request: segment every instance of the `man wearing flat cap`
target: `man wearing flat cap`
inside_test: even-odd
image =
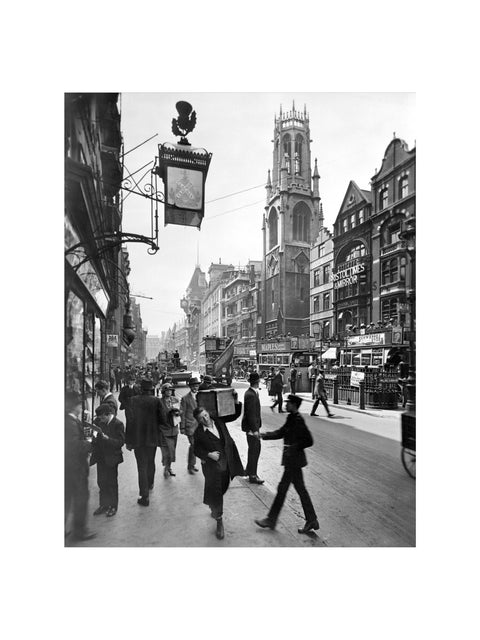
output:
[[[304,526],[297,531],[304,534],[313,529],[318,530],[320,526],[310,497],[304,483],[302,468],[307,465],[304,449],[313,445],[313,438],[303,418],[298,410],[302,400],[299,396],[289,394],[287,400],[286,407],[288,415],[285,425],[276,431],[260,434],[263,440],[284,439],[284,446],[281,464],[284,466],[284,472],[277,489],[277,494],[266,518],[254,520],[259,527],[274,529],[290,485],[293,484],[300,498],[306,521]]]
[[[149,506],[149,491],[153,490],[155,471],[155,457],[157,448],[161,442],[160,424],[166,422],[167,418],[160,399],[153,395],[153,381],[149,379],[142,379],[140,386],[140,395],[132,396],[126,408],[127,417],[126,424],[126,449],[134,451],[137,464],[139,489],[140,496],[137,502],[142,506]]]
[[[95,391],[100,400],[100,404],[108,403],[111,404],[114,410],[114,416],[116,416],[118,412],[118,403],[110,389],[108,382],[103,380],[99,380],[95,385]]]
[[[190,444],[187,456],[187,469],[189,474],[193,475],[199,470],[196,466],[196,457],[193,448],[193,436],[198,424],[194,417],[193,413],[197,406],[197,394],[199,390],[200,382],[195,376],[188,381],[191,390],[181,398],[180,407],[181,418],[180,429],[181,434],[186,435]]]
[[[245,472],[249,477],[249,482],[253,484],[263,484],[265,481],[260,479],[257,474],[258,461],[261,449],[261,443],[259,435],[260,429],[262,425],[261,414],[261,407],[259,397],[259,391],[260,377],[257,372],[251,372],[249,378],[250,387],[246,391],[244,397],[244,411],[241,424],[242,431],[246,433],[248,452],[247,464]]]

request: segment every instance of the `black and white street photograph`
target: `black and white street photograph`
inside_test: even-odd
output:
[[[65,546],[99,547],[414,547],[416,543],[416,137],[415,93],[139,93],[65,93]]]
[[[4,6],[2,128],[3,389],[2,530],[4,590],[3,637],[16,640],[144,640],[157,637],[173,640],[291,640],[306,635],[334,640],[383,640],[474,637],[479,429],[475,403],[477,344],[475,325],[478,227],[475,193],[479,149],[476,15],[474,3],[311,2],[141,2],[26,3]]]

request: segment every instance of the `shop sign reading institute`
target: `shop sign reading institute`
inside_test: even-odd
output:
[[[343,269],[339,270],[331,275],[332,277],[334,285],[334,289],[341,288],[350,285],[358,283],[358,274],[365,272],[365,263],[360,263],[353,266]]]

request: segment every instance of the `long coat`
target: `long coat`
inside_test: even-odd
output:
[[[280,393],[282,393],[285,382],[283,376],[279,371],[272,379],[270,389],[270,395],[276,395]]]
[[[178,398],[173,398],[172,396],[169,398],[163,397],[159,400],[163,408],[163,418],[160,424],[160,430],[164,436],[171,437],[178,435],[179,431],[178,426],[174,422],[173,410],[179,408]]]
[[[108,436],[108,439],[104,439],[102,436],[98,436],[95,440],[92,453],[90,460],[90,465],[94,465],[98,462],[102,462],[109,466],[113,466],[123,462],[122,448],[125,442],[125,432],[123,423],[114,417],[107,425],[101,427],[104,434]]]
[[[202,425],[199,425],[194,433],[194,455],[202,460],[203,468],[205,479],[204,498],[203,502],[210,505],[216,494],[215,488],[218,484],[218,474],[228,469],[228,473],[231,480],[238,475],[244,475],[244,469],[236,446],[231,436],[225,423],[236,420],[241,414],[242,407],[242,403],[238,403],[234,406],[236,410],[234,414],[220,418],[212,418],[220,435],[220,440]],[[215,461],[208,457],[208,453],[221,450],[223,449],[225,455],[221,455],[220,461]]]
[[[188,436],[192,436],[196,430],[198,425],[197,421],[193,416],[193,412],[197,405],[196,397],[190,392],[181,398],[180,406],[181,416],[180,432]]]
[[[244,410],[241,425],[242,431],[246,432],[250,431],[254,432],[259,431],[262,425],[260,400],[256,391],[250,387],[246,391],[244,397]]]
[[[126,431],[126,445],[134,448],[142,446],[160,446],[160,424],[166,422],[167,417],[160,399],[155,396],[142,394],[132,397],[129,402],[126,411],[128,417]]]
[[[293,468],[300,468],[307,465],[306,455],[304,449],[313,445],[313,440],[312,436],[301,414],[297,413],[290,413],[287,418],[286,423],[279,429],[275,431],[264,433],[263,440],[284,439],[284,446],[281,464],[286,467]]]

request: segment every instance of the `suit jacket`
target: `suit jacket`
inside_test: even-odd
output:
[[[180,429],[174,424],[173,415],[173,407],[179,409],[179,405],[178,398],[175,398],[176,402],[168,401],[170,399],[161,397],[159,400],[163,408],[163,416],[160,422],[160,429],[163,435],[172,437],[178,435]]]
[[[270,391],[271,395],[275,394],[275,395],[282,392],[285,382],[282,374],[279,371],[273,378],[271,382]]]
[[[244,397],[244,410],[241,425],[242,430],[246,432],[251,431],[256,432],[262,427],[261,414],[261,407],[259,398],[257,392],[251,387],[246,390]]]
[[[244,475],[244,469],[236,446],[227,428],[225,423],[236,420],[241,415],[242,404],[238,402],[235,406],[235,414],[213,419],[214,422],[220,435],[220,440],[209,431],[204,429],[203,425],[199,425],[194,433],[194,455],[201,459],[204,464],[204,472],[206,480],[205,490],[208,494],[207,487],[212,481],[214,483],[218,471],[222,471],[228,468],[229,475],[232,480],[236,475]],[[215,451],[220,451],[221,457],[218,462],[211,459],[207,454]]]
[[[193,412],[197,405],[196,397],[190,392],[181,398],[180,406],[181,416],[180,432],[188,436],[192,436],[197,428],[198,424],[196,420],[193,416]]]
[[[307,465],[306,455],[304,449],[313,445],[313,439],[309,430],[301,414],[297,412],[288,415],[285,425],[275,431],[263,434],[263,440],[284,439],[284,446],[281,464],[286,467],[293,468],[300,468]]]
[[[90,461],[90,465],[94,465],[98,462],[102,462],[109,466],[114,466],[119,463],[123,462],[122,448],[125,442],[125,432],[123,423],[114,417],[107,426],[101,426],[103,433],[108,436],[108,440],[98,435],[94,442],[92,454]]]
[[[142,446],[153,446],[155,447],[160,445],[160,423],[167,420],[164,408],[159,398],[151,395],[146,395],[142,394],[131,398],[126,408],[126,412],[128,417],[126,431],[126,444],[134,448]]]

